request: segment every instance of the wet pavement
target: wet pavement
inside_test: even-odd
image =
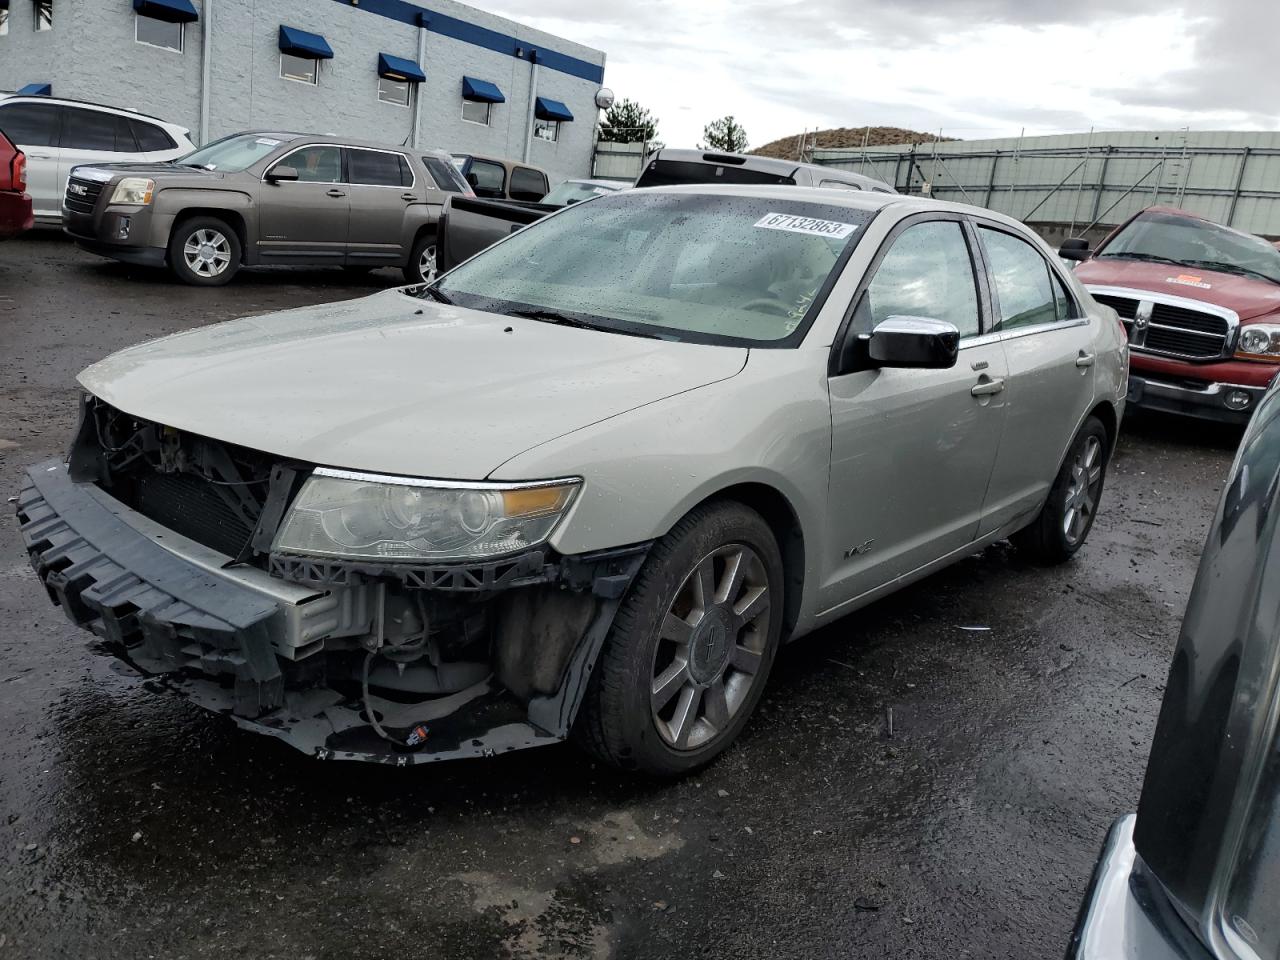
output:
[[[1060,958],[1096,854],[1110,820],[1135,805],[1170,654],[1213,506],[1239,436],[1180,421],[1128,422],[1091,539],[1074,562],[1052,571],[1026,567],[999,545],[784,650],[759,714],[736,747],[701,775],[677,784],[651,783],[595,766],[569,745],[409,771],[316,762],[189,705],[150,694],[86,650],[85,636],[49,604],[30,571],[8,508],[0,518],[0,958],[360,958],[631,957]],[[253,312],[357,296],[398,280],[389,270],[356,280],[338,271],[244,271],[229,288],[193,291],[160,275],[99,260],[46,236],[0,245],[0,487],[15,493],[22,466],[62,451],[74,423],[77,370],[111,350],[151,337]]]

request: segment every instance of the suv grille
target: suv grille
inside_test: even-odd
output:
[[[1094,293],[1095,300],[1114,309],[1121,318],[1129,337],[1131,348],[1136,352],[1200,361],[1216,360],[1230,355],[1232,323],[1221,314],[1161,302],[1155,299],[1155,293],[1149,297]]]
[[[75,212],[85,214],[92,213],[97,200],[103,189],[104,184],[72,176],[69,178],[65,198],[65,204],[67,208]]]

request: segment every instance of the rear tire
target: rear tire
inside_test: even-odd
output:
[[[682,776],[710,762],[735,740],[758,703],[780,644],[784,613],[784,571],[776,539],[763,517],[740,503],[725,501],[697,508],[654,545],[618,611],[591,680],[573,732],[577,742],[602,761],[616,767],[664,777]]]
[[[231,226],[217,217],[198,216],[180,222],[173,230],[168,247],[168,262],[171,270],[177,278],[188,284],[202,286],[219,286],[230,282],[241,266],[242,248],[237,234]]]
[[[405,279],[408,284],[432,283],[437,276],[436,253],[436,237],[432,232],[419,237],[415,242],[408,262],[403,269]]]
[[[1072,443],[1051,489],[1048,499],[1034,522],[1011,537],[1011,541],[1022,555],[1032,562],[1043,565],[1059,564],[1071,558],[1083,544],[1093,524],[1103,488],[1108,460],[1109,440],[1105,427],[1097,418],[1091,416],[1085,421]]]

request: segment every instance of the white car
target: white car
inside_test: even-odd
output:
[[[75,165],[108,162],[159,162],[179,158],[194,150],[188,129],[130,110],[40,95],[0,97],[0,129],[27,154],[27,182],[37,222],[61,223],[61,205],[70,171]]]

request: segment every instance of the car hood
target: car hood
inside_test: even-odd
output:
[[[482,479],[511,457],[562,435],[645,404],[736,375],[746,365],[747,349],[670,342],[563,326],[448,306],[392,290],[356,300],[245,318],[167,337],[121,351],[83,370],[78,379],[89,392],[125,412],[172,427],[285,457],[341,468],[447,479]]]
[[[1280,311],[1280,284],[1198,268],[1120,259],[1093,259],[1080,264],[1076,270],[1076,277],[1087,286],[1110,286],[1131,288],[1189,298],[1233,310],[1244,320]],[[1178,282],[1181,277],[1208,285],[1207,289],[1185,281]]]
[[[215,171],[169,162],[95,163],[75,166],[74,170],[76,177],[101,182],[109,182],[118,177],[129,176],[143,176],[153,179],[165,181],[166,186],[172,180],[177,180],[202,184],[214,180],[223,180],[226,176],[225,172]]]

